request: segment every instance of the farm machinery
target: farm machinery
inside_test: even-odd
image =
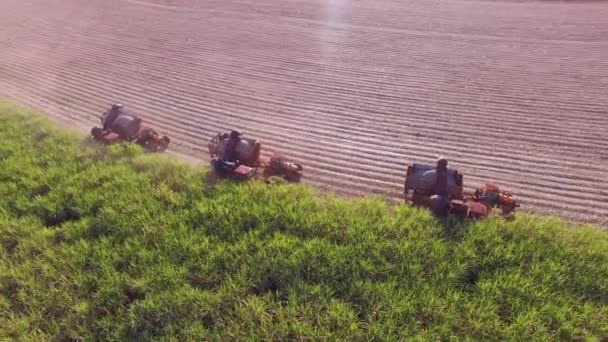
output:
[[[478,189],[471,195],[464,195],[463,186],[463,175],[456,170],[447,168],[447,160],[439,159],[436,166],[420,164],[414,164],[408,168],[404,186],[404,196],[406,201],[416,205],[430,208],[435,215],[442,216],[453,214],[459,217],[479,219],[489,216],[493,208],[500,208],[503,216],[507,218],[512,216],[519,205],[510,193],[502,191],[495,184],[489,183]]]
[[[299,182],[301,178],[302,174],[303,168],[301,164],[295,163],[288,161],[286,157],[280,153],[275,152],[270,159],[268,163],[264,168],[264,178],[277,177],[281,177],[290,182]]]
[[[120,104],[114,104],[111,108],[102,115],[100,119],[102,127],[92,127],[91,134],[94,140],[107,144],[122,142],[130,142],[135,143],[141,146],[146,150],[152,152],[164,152],[168,147],[170,140],[167,136],[160,135],[157,131],[142,124],[142,119],[135,114],[125,108]]]
[[[264,168],[263,176],[266,180],[271,177],[280,177],[291,182],[299,182],[301,178],[303,169],[301,165],[290,162],[280,153],[276,153],[270,158],[269,162],[261,162],[260,158],[261,144],[254,139],[242,137],[242,134],[236,131],[232,131],[229,133],[222,133],[218,134],[212,138],[208,145],[209,152],[211,157],[211,164],[216,173],[220,176],[236,180],[243,181],[250,179],[257,175],[258,168]]]
[[[516,201],[511,193],[504,191],[500,191],[499,187],[492,183],[487,183],[482,187],[478,188],[472,196],[467,196],[461,199],[451,201],[451,212],[458,216],[476,219],[481,219],[490,215],[492,208],[500,208],[502,217],[511,218],[514,214],[515,210],[519,207],[519,203]]]

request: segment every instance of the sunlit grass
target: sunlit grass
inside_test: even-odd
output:
[[[549,340],[608,335],[608,234],[591,226],[572,226],[554,218],[520,214],[510,223],[497,218],[468,225],[449,220],[439,222],[426,211],[403,206],[388,206],[382,200],[368,198],[355,200],[321,195],[305,186],[251,182],[246,184],[206,183],[205,171],[166,156],[150,155],[133,146],[99,147],[80,135],[57,128],[38,115],[5,103],[0,108],[0,338],[14,340],[80,339],[85,340],[153,339],[173,336],[176,340],[245,339],[384,340],[468,338],[478,340]]]

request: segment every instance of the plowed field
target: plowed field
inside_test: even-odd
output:
[[[83,129],[96,123],[102,110],[114,101],[124,102],[173,138],[175,150],[205,159],[207,141],[214,133],[234,127],[262,141],[265,150],[278,149],[305,165],[307,182],[346,194],[375,194],[396,199],[400,197],[407,163],[432,161],[440,154],[465,173],[465,183],[471,188],[489,179],[514,192],[528,209],[557,213],[565,217],[608,224],[608,7],[605,2],[417,0],[208,0],[4,0],[0,2],[0,95],[37,107]]]

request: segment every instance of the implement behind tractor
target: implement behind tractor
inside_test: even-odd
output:
[[[119,104],[114,104],[111,109],[107,111],[102,115],[101,120],[102,127],[96,127],[92,128],[91,133],[92,137],[97,141],[107,144],[121,142],[132,142],[141,146],[146,150],[152,152],[164,152],[168,147],[170,140],[167,136],[162,136],[153,129],[142,125],[142,120],[135,114],[129,111]]]
[[[491,183],[487,183],[484,187],[478,188],[472,196],[467,196],[460,200],[453,200],[451,204],[451,212],[458,216],[477,219],[481,219],[490,215],[492,208],[501,208],[501,215],[506,218],[511,218],[516,209],[519,205],[510,193],[500,191],[498,187]]]
[[[299,182],[301,178],[303,169],[302,165],[288,161],[287,158],[280,153],[274,153],[269,162],[264,169],[264,178],[277,177],[281,177],[290,182]]]
[[[472,196],[465,196],[463,189],[463,175],[456,170],[447,168],[447,160],[441,158],[435,167],[430,165],[414,164],[408,168],[404,186],[404,199],[408,202],[418,206],[429,207],[437,216],[444,216],[450,213],[463,218],[484,218],[490,215],[492,208],[501,208],[503,217],[511,217],[519,205],[510,193],[500,191],[496,185],[489,183],[483,187],[476,190]]]

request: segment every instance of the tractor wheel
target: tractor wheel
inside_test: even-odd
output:
[[[404,201],[411,204],[412,203],[412,199],[410,195],[410,189],[406,187],[404,189]]]
[[[287,181],[295,183],[299,183],[301,180],[301,175],[300,173],[292,172],[290,173],[288,173],[285,177]]]
[[[259,161],[261,148],[261,144],[258,142],[256,142],[254,148],[253,156],[252,157],[250,161],[251,166],[252,165],[259,166]]]
[[[293,164],[298,168],[296,169],[298,170],[294,171],[287,172],[286,177],[286,181],[287,179],[290,183],[291,182],[297,183],[301,181],[302,173],[303,169],[302,165],[298,164]]]
[[[92,139],[99,140],[103,135],[103,129],[99,127],[93,127],[91,130],[91,136],[94,138]]]
[[[445,197],[437,195],[434,195],[430,197],[430,208],[431,210],[436,216],[443,217],[447,216],[449,212],[450,206],[450,201]]]
[[[169,145],[171,141],[169,137],[165,136],[163,136],[160,140],[158,147],[158,152],[163,152],[167,150]]]
[[[136,140],[135,143],[141,146],[145,151],[150,152],[156,152],[158,148],[158,146],[150,136],[144,135]]]

